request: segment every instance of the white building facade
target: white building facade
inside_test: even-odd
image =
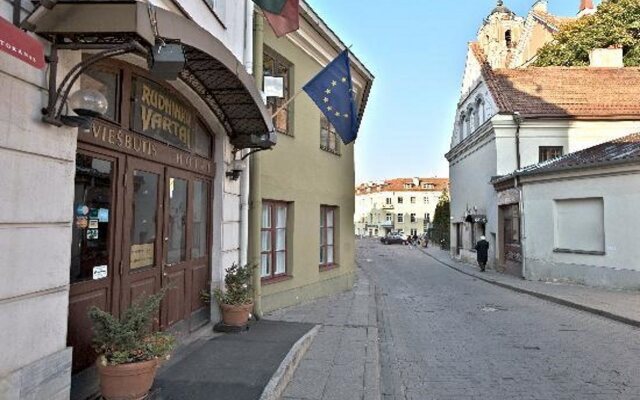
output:
[[[446,155],[450,165],[451,193],[451,256],[457,259],[474,262],[476,258],[474,247],[480,235],[485,235],[490,243],[489,265],[502,271],[522,276],[522,252],[518,202],[508,196],[499,199],[491,182],[494,177],[508,174],[521,168],[576,151],[637,131],[639,127],[640,115],[634,104],[637,100],[634,92],[614,98],[623,86],[637,85],[638,71],[629,69],[593,68],[502,68],[498,55],[512,57],[511,52],[502,50],[522,48],[522,44],[517,42],[508,43],[504,35],[505,29],[497,27],[504,25],[510,28],[519,18],[503,6],[494,10],[486,20],[480,33],[494,32],[493,47],[485,47],[486,38],[480,37],[470,44],[450,150]],[[534,41],[534,36],[525,30],[524,40]],[[501,49],[494,44],[497,40],[504,41]],[[601,60],[596,54],[595,64]],[[486,53],[499,51],[497,55]],[[496,27],[488,30],[487,25]],[[541,7],[539,2],[533,7]]]
[[[0,285],[0,398],[9,400],[86,398],[95,388],[95,382],[76,385],[71,394],[71,378],[91,382],[91,328],[86,314],[89,307],[96,305],[116,315],[138,297],[171,286],[170,295],[162,309],[160,325],[182,337],[217,317],[201,300],[198,292],[220,286],[226,266],[246,260],[246,207],[241,207],[249,186],[245,176],[235,181],[226,176],[236,153],[249,142],[262,140],[273,128],[260,94],[245,68],[251,69],[253,3],[249,0],[184,1],[132,2],[53,3],[50,9],[33,2],[0,0],[0,18],[24,27],[44,45],[46,55],[58,56],[55,91],[71,68],[82,63],[86,68],[70,90],[95,89],[103,93],[110,104],[106,114],[81,127],[64,126],[59,118],[44,122],[41,109],[48,106],[52,65],[39,70],[5,53],[0,53],[0,165],[0,182],[6,189],[0,195],[0,270],[5,278]],[[178,78],[163,79],[151,72],[145,55],[157,41],[180,44],[188,59]],[[126,47],[128,39],[138,44],[89,66],[87,58],[107,49]],[[228,108],[229,99],[216,86],[216,79],[234,89],[236,109]],[[62,116],[72,113],[63,107]]]
[[[441,178],[399,178],[377,183],[368,183],[359,185],[356,189],[355,211],[355,232],[357,236],[378,237],[383,237],[392,232],[397,232],[407,235],[421,235],[429,231],[438,201],[443,192],[448,186],[448,180]]]

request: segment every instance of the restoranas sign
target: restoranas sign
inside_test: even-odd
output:
[[[142,134],[189,151],[192,147],[195,127],[195,118],[193,111],[173,94],[161,86],[143,78],[136,77],[134,81],[134,97],[132,107],[132,124],[133,130]]]

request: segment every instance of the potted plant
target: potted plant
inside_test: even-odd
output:
[[[253,307],[253,300],[251,296],[250,284],[252,277],[252,269],[249,265],[241,266],[234,263],[230,268],[226,269],[225,286],[225,290],[215,289],[214,295],[220,307],[224,324],[233,327],[242,327],[247,324]]]
[[[145,398],[153,383],[160,360],[167,359],[175,344],[175,340],[172,335],[160,332],[153,332],[152,326],[165,291],[161,292],[136,302],[118,318],[93,306],[88,313],[93,324],[94,334],[93,342],[94,348],[99,356],[96,364],[100,378],[101,394],[105,400],[136,400]]]

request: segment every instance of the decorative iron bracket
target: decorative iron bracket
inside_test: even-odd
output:
[[[42,109],[43,116],[42,120],[47,123],[57,126],[67,125],[68,126],[81,126],[86,127],[91,123],[91,118],[80,116],[72,116],[62,115],[66,105],[68,97],[73,86],[79,77],[91,66],[105,59],[133,52],[147,54],[147,49],[137,41],[133,41],[117,45],[105,45],[73,44],[65,45],[57,44],[55,39],[51,46],[51,53],[47,60],[50,65],[49,71],[48,98],[48,103],[47,107]],[[86,49],[104,49],[104,50],[90,56],[73,67],[62,80],[59,86],[57,85],[58,55],[58,49],[71,49],[75,50]]]

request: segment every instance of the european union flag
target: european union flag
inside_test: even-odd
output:
[[[349,51],[345,50],[308,83],[303,88],[324,114],[340,136],[345,144],[353,142],[357,137],[359,127],[358,120],[353,92],[349,56]]]

